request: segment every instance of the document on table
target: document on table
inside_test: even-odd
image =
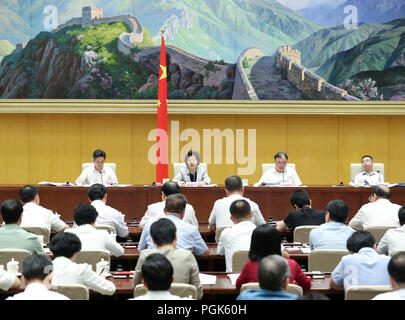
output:
[[[60,183],[58,182],[52,182],[42,181],[38,183],[38,185],[45,186],[63,186],[67,183],[65,182]]]
[[[305,254],[309,254],[311,251],[311,249],[309,248],[303,248],[305,247],[301,248],[301,252]]]
[[[230,278],[232,285],[236,285],[236,281],[240,274],[241,273],[231,273],[233,274],[228,274],[226,275]]]
[[[214,275],[211,275],[200,273],[199,272],[199,276],[201,284],[204,285],[216,284],[216,278],[218,278]]]

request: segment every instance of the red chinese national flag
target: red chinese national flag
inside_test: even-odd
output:
[[[162,35],[159,72],[158,95],[157,120],[158,135],[157,136],[157,152],[156,175],[156,182],[162,183],[162,179],[168,178],[168,131],[167,108],[167,73],[166,58],[164,38]]]

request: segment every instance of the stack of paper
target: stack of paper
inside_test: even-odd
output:
[[[241,273],[234,273],[226,275],[230,278],[232,284],[235,285],[236,285],[236,281],[240,274]]]
[[[199,272],[199,276],[201,284],[204,285],[216,284],[216,278],[218,278],[214,275],[211,275],[200,273]]]

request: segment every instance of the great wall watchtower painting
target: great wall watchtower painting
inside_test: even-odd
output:
[[[157,99],[161,29],[165,30],[168,71],[168,99],[283,100],[331,100],[344,101],[377,100],[405,100],[405,2],[401,0],[316,0],[231,0],[87,0],[46,0],[0,1],[0,98],[8,99]]]

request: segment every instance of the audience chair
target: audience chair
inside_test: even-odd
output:
[[[89,291],[87,287],[81,284],[72,284],[70,285],[62,285],[52,286],[51,291],[57,292],[71,299],[72,300],[89,300]]]
[[[19,272],[22,272],[22,265],[25,258],[31,255],[31,252],[27,250],[21,249],[0,249],[0,265],[3,265],[5,270],[7,269],[7,263],[12,260],[13,257],[15,259],[14,260],[19,262]]]
[[[289,283],[286,291],[289,293],[298,295],[302,296],[303,294],[303,289],[299,285],[291,284]],[[240,291],[241,292],[245,290],[251,289],[256,290],[260,289],[259,283],[257,282],[252,282],[250,283],[246,283],[241,286]]]
[[[308,258],[308,272],[316,271],[327,272],[332,272],[339,263],[342,257],[349,254],[349,250],[333,250],[319,249],[317,250],[313,250],[309,253]]]
[[[176,295],[183,298],[190,298],[196,300],[198,297],[197,289],[194,285],[182,283],[172,283],[170,288],[169,290],[171,294]],[[147,289],[142,285],[144,284],[139,284],[135,286],[134,291],[134,298],[144,295],[147,293]]]
[[[287,290],[286,290],[288,293],[295,294],[299,296],[302,296],[303,294],[303,290],[301,286],[294,284],[289,283],[287,287]]]
[[[353,184],[354,183],[355,177],[357,174],[363,171],[361,163],[351,163],[350,166],[350,180]],[[384,177],[384,164],[382,163],[374,163],[373,166],[373,170],[377,172],[378,171],[380,171],[381,177]]]
[[[304,226],[299,226],[294,229],[294,230],[293,236],[294,242],[309,243],[309,235],[312,230],[319,227],[319,225],[306,225]]]
[[[44,227],[30,226],[21,227],[28,232],[31,232],[37,235],[43,235],[43,242],[45,243],[49,243],[50,239],[50,230]]]
[[[222,227],[216,228],[215,235],[215,242],[218,243],[222,232],[224,229],[232,227],[233,226],[224,226]]]
[[[86,263],[92,266],[93,271],[96,271],[96,265],[103,257],[104,261],[106,261],[110,263],[110,255],[107,251],[97,250],[81,250],[83,251],[79,251],[77,257],[75,261],[77,263]]]
[[[251,283],[246,283],[242,284],[241,288],[240,289],[240,293],[246,290],[251,290],[249,289],[256,290],[260,289],[259,283],[257,282],[249,282]]]
[[[377,243],[379,243],[381,239],[388,229],[397,228],[397,226],[369,226],[371,227],[366,227],[365,230],[368,231],[374,236],[376,244]]]
[[[392,256],[400,252],[405,252],[405,250],[397,250],[399,251],[394,251],[389,254],[391,256]]]
[[[239,251],[235,251],[232,257],[232,272],[241,272],[242,269],[244,265],[249,259],[249,250],[237,250]]]
[[[186,168],[188,166],[183,162],[181,163],[173,163],[173,177],[175,177],[182,168]],[[202,167],[203,167],[207,169],[207,163],[200,163],[199,166]]]
[[[116,172],[116,163],[104,163],[104,166],[110,167],[114,172],[115,174]],[[82,163],[82,171],[88,167],[93,166],[94,166],[94,163],[92,162],[88,163]]]
[[[101,224],[96,224],[94,227],[99,230],[105,230],[110,234],[114,234],[116,233],[114,227],[110,226],[111,225]]]
[[[363,285],[359,286],[352,286],[348,288],[345,292],[345,300],[370,300],[379,294],[384,293],[391,291],[392,291],[392,287],[387,285]]]
[[[275,167],[275,163],[262,163],[262,175],[267,171]],[[295,169],[295,163],[287,163],[287,167],[289,167]]]

